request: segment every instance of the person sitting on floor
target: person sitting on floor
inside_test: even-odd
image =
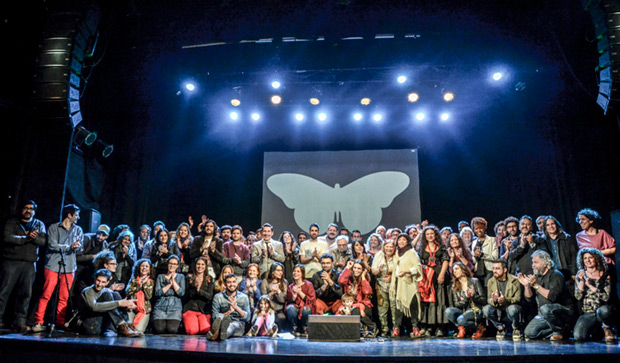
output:
[[[496,339],[501,340],[505,339],[506,325],[511,324],[513,330],[512,335],[512,339],[517,342],[522,340],[521,330],[523,308],[519,305],[521,298],[521,285],[515,276],[508,273],[507,264],[505,260],[501,259],[493,262],[493,277],[487,281],[487,300],[488,304],[483,308],[483,313],[486,319],[490,321],[497,329]]]
[[[252,326],[247,336],[262,336],[277,337],[278,327],[275,321],[275,312],[273,308],[273,305],[268,295],[262,295],[258,301],[257,307],[254,312],[252,319]]]
[[[230,337],[242,336],[245,329],[245,324],[250,320],[251,314],[249,300],[247,295],[237,290],[237,279],[233,272],[225,277],[226,290],[216,294],[213,300],[212,307],[212,315],[214,318],[211,329],[205,337],[209,340],[217,340],[218,338],[223,341]]]
[[[336,313],[336,315],[350,315],[352,314],[353,306],[355,299],[353,295],[349,294],[343,294],[341,300],[342,304],[341,306]]]
[[[82,332],[89,335],[100,335],[109,328],[116,331],[119,336],[132,337],[142,336],[142,333],[135,330],[126,317],[126,309],[136,309],[136,300],[130,300],[122,299],[118,293],[106,287],[113,274],[108,269],[98,269],[94,275],[94,284],[82,290],[79,305],[81,324],[78,323]]]
[[[308,316],[312,313],[315,308],[316,298],[316,294],[312,282],[305,279],[305,266],[302,264],[297,264],[293,270],[293,282],[288,286],[286,314],[292,328],[293,333],[297,336],[303,336],[307,337]]]
[[[136,300],[137,308],[128,312],[130,320],[139,332],[145,332],[150,320],[152,308],[151,301],[154,291],[155,282],[152,276],[152,266],[149,259],[139,259],[134,266],[133,278],[129,281],[126,292],[127,297]]]

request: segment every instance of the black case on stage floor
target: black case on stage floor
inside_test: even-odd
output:
[[[360,315],[310,315],[308,323],[308,341],[327,341],[350,342],[360,342]]]

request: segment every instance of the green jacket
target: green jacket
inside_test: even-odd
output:
[[[497,279],[494,277],[490,278],[487,283],[487,302],[491,305],[495,307],[501,307],[501,308],[509,306],[509,305],[518,303],[521,299],[521,284],[515,276],[508,274],[507,279],[506,291],[504,296],[505,300],[502,304],[494,303],[492,297],[492,292],[499,292],[499,285]]]

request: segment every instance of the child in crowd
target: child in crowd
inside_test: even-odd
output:
[[[344,294],[341,299],[342,303],[342,305],[338,310],[336,314],[337,315],[351,315],[351,310],[352,312],[354,302],[355,300],[353,295],[349,294]]]
[[[252,319],[252,327],[247,335],[250,336],[262,336],[277,337],[278,327],[275,323],[275,311],[268,295],[262,295],[254,312]]]

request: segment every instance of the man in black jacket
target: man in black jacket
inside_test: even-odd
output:
[[[333,267],[333,256],[328,253],[322,255],[320,261],[322,270],[315,273],[311,279],[316,292],[316,314],[322,314],[329,311],[333,313],[337,312],[332,309],[335,302],[339,301],[343,293],[343,288],[337,283],[339,274]]]
[[[32,293],[32,287],[35,276],[35,264],[38,259],[38,249],[46,244],[46,229],[44,223],[34,217],[38,205],[33,201],[27,201],[21,207],[19,216],[13,217],[6,222],[4,230],[4,239],[2,247],[3,260],[0,272],[0,327],[3,327],[3,318],[9,297],[15,289],[15,309],[13,327],[20,332],[27,332],[26,319],[29,303]]]

